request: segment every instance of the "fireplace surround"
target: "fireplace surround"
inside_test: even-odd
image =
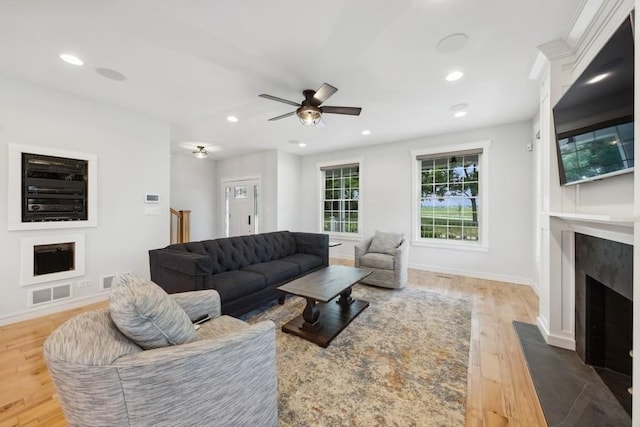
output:
[[[631,396],[627,390],[631,385],[632,362],[633,312],[633,247],[626,244],[583,234],[575,233],[575,334],[576,352],[580,359],[594,368],[628,413],[631,414]]]
[[[85,234],[73,234],[71,235],[56,235],[21,239],[21,275],[20,286],[26,286],[83,276],[85,272]]]

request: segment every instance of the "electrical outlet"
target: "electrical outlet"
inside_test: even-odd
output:
[[[88,280],[80,280],[76,282],[76,287],[79,288],[84,288],[91,287],[92,283],[90,279],[86,279]]]

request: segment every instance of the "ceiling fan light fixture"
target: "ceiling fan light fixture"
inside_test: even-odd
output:
[[[320,121],[322,116],[321,111],[319,108],[311,106],[301,106],[296,112],[301,124],[305,126],[310,126],[308,127],[314,126]]]
[[[200,145],[198,147],[197,145],[197,150],[195,150],[192,152],[196,158],[204,159],[205,158],[208,156],[208,152],[206,150],[204,146]]]

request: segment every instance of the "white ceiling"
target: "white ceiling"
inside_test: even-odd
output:
[[[173,150],[188,153],[183,141],[201,141],[221,149],[209,157],[220,158],[263,149],[277,149],[302,154],[393,141],[533,118],[537,104],[537,82],[528,79],[539,45],[562,38],[585,0],[327,0],[317,3],[288,0],[102,0],[0,0],[0,73],[156,116],[171,123]],[[324,114],[325,127],[305,128],[295,116],[269,123],[267,119],[295,110],[291,106],[257,97],[262,92],[300,103],[303,89],[317,89],[324,81],[340,89],[324,104],[363,107],[360,117]],[[438,41],[454,32],[468,35],[467,45],[457,52],[445,54],[436,51]],[[121,83],[97,75],[95,68],[110,68],[127,76]],[[84,59],[84,67],[69,66],[57,56],[69,51]],[[454,118],[448,108],[459,103],[469,104],[467,117]],[[458,83],[445,82],[444,76],[455,67],[466,73]],[[308,146],[301,149],[290,140],[307,142]],[[227,115],[238,116],[239,123],[227,122]],[[370,136],[360,135],[363,128],[372,131]]]

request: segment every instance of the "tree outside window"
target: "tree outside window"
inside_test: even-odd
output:
[[[324,188],[323,189],[324,196],[323,205],[323,231],[334,233],[358,233],[359,205],[360,190],[359,173],[359,165],[344,165],[342,166],[327,167],[322,168]]]
[[[421,173],[420,194],[420,238],[435,239],[463,241],[479,241],[479,176],[480,172],[479,161],[481,154],[477,153],[449,153],[442,157],[431,156],[426,159],[419,160]]]

